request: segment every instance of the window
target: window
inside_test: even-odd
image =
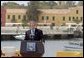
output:
[[[8,19],[10,19],[10,15],[8,15]]]
[[[80,17],[81,22],[82,20],[82,18],[84,17]]]
[[[52,18],[53,22],[55,19],[54,15]]]
[[[26,20],[26,15],[23,15],[23,19]]]
[[[44,20],[44,16],[42,16],[42,20]]]
[[[13,15],[12,18],[15,19],[15,15]]]
[[[78,17],[75,18],[78,19]]]
[[[75,17],[72,18],[75,19]]]
[[[46,17],[47,21],[49,18],[47,15]]]
[[[69,21],[71,21],[71,17],[69,17]]]
[[[76,14],[78,14],[78,10],[76,10]]]
[[[18,15],[18,19],[21,19],[21,15]]]
[[[12,19],[11,22],[15,22],[15,15],[12,15]]]
[[[63,17],[63,21],[65,21],[65,17]]]

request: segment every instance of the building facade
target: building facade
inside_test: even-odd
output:
[[[47,24],[48,23],[53,24],[57,26],[58,26],[68,23],[73,23],[75,18],[76,19],[77,19],[81,21],[82,23],[83,21],[83,6],[77,6],[75,7],[71,7],[67,9],[38,9],[42,12],[41,13],[39,16],[39,20],[38,21],[39,23],[43,23]],[[6,23],[15,23],[13,22],[18,23],[22,23],[22,20],[27,19],[26,13],[27,9],[6,9],[6,17],[5,15],[6,19],[6,21],[5,19]]]
[[[22,21],[25,17],[26,19],[26,9],[6,9],[7,13],[6,11],[6,23],[22,23]]]
[[[5,21],[6,17],[6,9],[5,8],[1,8],[1,26],[5,26],[6,20]]]
[[[74,23],[74,19],[81,20],[79,21],[83,22],[83,7],[79,6],[78,7],[74,7],[67,9],[45,9],[40,11],[44,12],[39,16],[39,22],[42,23],[40,22],[45,22],[46,19],[46,23],[52,23],[56,25],[62,25],[68,23]]]

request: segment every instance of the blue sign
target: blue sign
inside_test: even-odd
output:
[[[27,42],[27,49],[26,47],[27,51],[36,51],[36,43],[34,42]]]

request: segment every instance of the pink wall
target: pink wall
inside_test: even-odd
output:
[[[5,25],[6,19],[5,21],[6,17],[6,9],[5,8],[1,8],[1,26],[5,26]]]

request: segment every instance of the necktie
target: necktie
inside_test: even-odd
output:
[[[31,39],[33,39],[35,34],[35,33],[34,29],[31,29]]]

